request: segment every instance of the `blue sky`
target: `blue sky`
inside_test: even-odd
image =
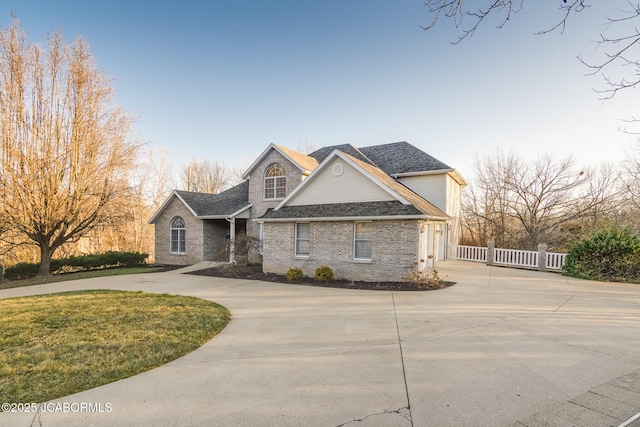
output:
[[[70,1],[0,0],[0,26],[7,27],[14,11],[32,41],[41,42],[49,31],[60,28],[69,43],[79,35],[87,40],[100,68],[114,79],[118,105],[138,118],[136,133],[156,151],[163,152],[178,166],[191,158],[217,160],[230,165],[248,163],[272,142],[295,149],[310,145],[317,147],[347,143],[363,146],[406,140],[460,171],[466,178],[472,178],[474,156],[488,156],[498,148],[531,158],[545,151],[565,156],[572,154],[580,164],[596,164],[604,160],[618,161],[638,137],[619,132],[620,119],[638,114],[639,106],[633,91],[603,103],[592,89],[604,87],[601,78],[584,76],[588,70],[575,58],[579,53],[589,60],[600,57],[593,41],[603,29],[603,14],[615,14],[624,1],[603,2],[570,19],[566,32],[537,36],[533,33],[556,24],[562,15],[554,2],[525,2],[524,10],[498,31],[494,22],[488,22],[472,37],[455,46],[450,43],[459,32],[446,20],[427,33],[419,27],[431,21],[422,0],[381,1],[377,0],[269,1],[229,0],[193,1]]]

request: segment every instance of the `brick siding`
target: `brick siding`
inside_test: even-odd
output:
[[[192,214],[177,197],[174,197],[155,222],[155,235],[156,247],[155,262],[160,264],[183,265],[193,264],[202,261],[202,246],[203,242],[202,221],[194,218]],[[174,254],[170,253],[170,238],[171,220],[177,216],[181,216],[185,223],[186,250],[184,254]]]
[[[263,271],[284,274],[291,267],[300,267],[306,276],[313,277],[318,266],[326,265],[332,268],[336,277],[352,280],[379,281],[401,281],[412,269],[417,261],[418,248],[420,235],[418,222],[413,220],[386,220],[373,222],[372,253],[371,261],[354,260],[354,221],[324,222],[311,222],[310,255],[306,258],[294,256],[295,222],[264,223],[264,248]]]
[[[259,239],[259,224],[251,219],[262,216],[269,208],[275,208],[283,199],[269,200],[265,200],[263,191],[264,181],[264,174],[267,167],[273,163],[278,163],[285,168],[286,174],[286,195],[288,195],[302,182],[302,174],[300,170],[283,156],[275,150],[272,150],[252,172],[249,181],[249,202],[252,203],[250,218],[247,222],[247,236],[251,238]],[[254,263],[262,263],[262,256],[256,251],[252,251],[248,254],[249,262]]]

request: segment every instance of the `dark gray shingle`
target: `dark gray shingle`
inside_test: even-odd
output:
[[[398,174],[452,169],[451,167],[405,141],[360,148],[358,148],[350,144],[346,144],[320,148],[308,156],[315,158],[320,163],[332,152],[336,149],[352,156],[360,160],[373,165],[379,168],[389,175]]]
[[[412,205],[405,205],[398,201],[382,201],[378,202],[352,203],[342,203],[315,205],[291,206],[284,206],[277,210],[269,210],[260,218],[269,219],[281,219],[320,218],[361,217],[422,215],[422,212]]]
[[[249,181],[244,182],[223,192],[216,194],[201,193],[176,190],[176,192],[198,216],[227,216],[249,205],[248,198]]]
[[[440,161],[405,141],[361,148],[360,151],[376,166],[389,175],[416,172],[430,171],[451,169],[449,166]]]

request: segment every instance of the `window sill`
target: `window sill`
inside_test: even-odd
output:
[[[297,259],[307,260],[311,257],[308,255],[294,255],[294,258]]]
[[[186,252],[170,252],[170,255],[172,255],[185,256],[186,254]]]
[[[353,259],[352,262],[355,263],[368,264],[372,263],[372,260],[370,259]]]

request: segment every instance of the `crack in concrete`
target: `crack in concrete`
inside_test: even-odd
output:
[[[358,419],[354,419],[338,425],[335,427],[343,427],[349,424],[358,422],[362,422],[370,418],[375,416],[379,416],[391,414],[395,414],[399,415],[408,420],[413,427],[413,423],[411,417],[410,411],[408,407],[403,407],[395,410],[390,410],[377,413],[369,414],[362,418]]]
[[[38,410],[35,414],[30,425],[30,427],[34,427],[34,423],[36,422],[37,419],[37,425],[41,427],[43,426],[43,424],[41,420],[41,417],[42,413],[40,408],[40,406]]]
[[[391,292],[394,313],[399,350],[400,350],[400,356],[402,367],[403,377],[407,402],[408,419],[413,427],[413,421],[411,413],[411,406],[409,392],[407,382],[406,372],[403,352],[401,336],[400,335],[399,326],[396,307],[395,303],[395,299],[394,292]]]

